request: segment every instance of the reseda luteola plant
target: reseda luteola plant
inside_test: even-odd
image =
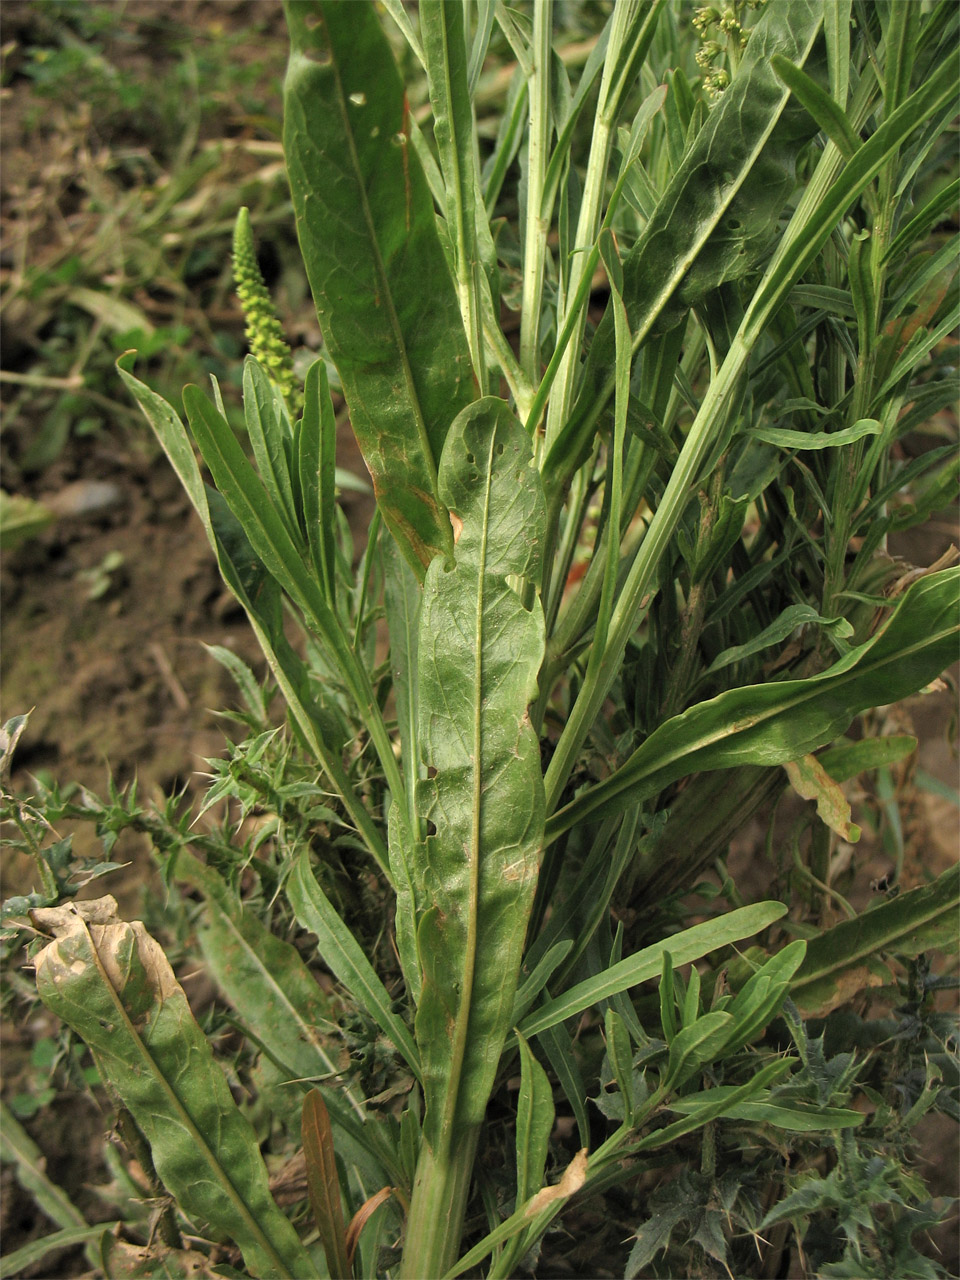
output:
[[[204,954],[223,994],[290,1091],[305,1091],[301,1135],[317,1238],[296,1230],[271,1197],[260,1150],[159,946],[104,901],[33,912],[52,940],[37,958],[37,985],[48,1006],[78,1030],[149,1144],[157,1174],[190,1222],[237,1245],[252,1276],[455,1276],[482,1264],[488,1276],[511,1276],[571,1199],[628,1181],[651,1152],[700,1134],[706,1153],[726,1122],[761,1117],[782,1135],[821,1130],[828,1143],[863,1123],[860,1112],[814,1091],[802,1029],[794,1058],[762,1044],[780,1009],[823,1014],[854,990],[865,959],[821,914],[792,932],[779,901],[737,905],[670,934],[647,893],[660,871],[682,892],[786,778],[834,816],[814,842],[809,884],[822,885],[832,840],[856,838],[837,780],[902,757],[910,743],[836,744],[860,713],[923,689],[955,656],[957,570],[920,573],[905,587],[885,540],[938,506],[956,482],[956,462],[941,451],[898,473],[895,442],[956,395],[938,345],[953,326],[945,246],[910,262],[949,206],[935,175],[955,101],[956,9],[939,6],[786,0],[696,12],[672,0],[618,0],[572,86],[546,0],[523,16],[500,4],[384,4],[412,75],[409,91],[373,4],[285,0],[291,47],[285,90],[284,147],[300,244],[324,342],[301,387],[258,272],[247,211],[237,219],[234,263],[251,345],[242,380],[249,454],[226,421],[220,390],[185,389],[186,420],[134,375],[132,352],[118,366],[197,508],[225,581],[246,611],[285,703],[296,748],[313,765],[330,841],[303,842],[283,864],[280,893],[351,1004],[391,1047],[393,1105],[337,1080],[335,1016],[296,948],[244,907],[235,884],[184,845],[168,869],[205,898]],[[942,938],[959,889],[953,872],[870,912],[869,951],[915,955]],[[373,482],[378,513],[355,575],[338,507],[333,375]],[[462,1245],[491,1096],[516,1074],[508,1203],[487,1191]],[[331,888],[328,848],[390,896],[396,961],[372,950]],[[516,65],[482,161],[478,115],[489,103],[483,63],[495,40]],[[577,1025],[601,1029],[603,1070],[588,1080]],[[561,1160],[552,1134],[558,1104],[572,1116],[578,1136]],[[759,948],[727,984],[724,950],[750,938]],[[521,300],[518,355],[500,325],[506,298]],[[601,268],[610,297],[594,332],[588,307]],[[378,666],[374,644],[381,610],[389,632],[389,663]],[[660,979],[659,1014],[639,999],[648,980]],[[411,108],[422,72],[431,113]],[[381,1249],[398,1240],[403,1258],[384,1264]],[[630,1274],[645,1265],[640,1232]]]

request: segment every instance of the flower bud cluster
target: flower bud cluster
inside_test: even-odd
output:
[[[302,403],[302,395],[294,375],[292,355],[261,273],[257,259],[248,210],[243,207],[239,212],[234,230],[233,245],[233,271],[236,288],[244,316],[246,337],[250,351],[280,391],[292,417],[299,413]]]
[[[692,24],[700,37],[701,44],[695,56],[697,64],[703,73],[703,89],[709,97],[717,98],[731,82],[731,69],[735,71],[741,54],[749,37],[749,29],[745,31],[741,20],[746,9],[757,9],[766,4],[768,0],[730,0],[721,7],[714,5],[699,6],[693,13]]]

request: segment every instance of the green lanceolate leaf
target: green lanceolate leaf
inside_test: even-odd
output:
[[[320,1091],[313,1090],[304,1098],[301,1129],[310,1202],[331,1276],[336,1280],[345,1280],[353,1274],[348,1258],[341,1194],[330,1119]]]
[[[624,297],[635,350],[647,334],[672,327],[705,290],[741,275],[755,263],[757,251],[769,243],[779,212],[795,184],[793,169],[797,148],[789,119],[783,137],[773,135],[787,108],[789,96],[769,65],[774,52],[798,63],[804,63],[820,27],[823,6],[810,0],[788,0],[768,7],[754,28],[738,73],[690,147],[634,247],[624,260]],[[608,310],[593,340],[574,413],[550,446],[544,469],[547,485],[561,484],[579,463],[592,435],[592,427],[613,391],[614,323]],[[682,309],[670,302],[683,289]]]
[[[476,376],[483,382],[483,348],[479,290],[478,216],[486,222],[486,213],[480,198],[476,170],[473,112],[468,83],[468,68],[463,6],[446,4],[444,0],[423,0],[418,7],[431,103],[434,111],[434,133],[445,185],[447,226],[454,248],[457,291]]]
[[[606,816],[641,801],[677,779],[697,771],[751,764],[779,765],[822,747],[844,732],[856,714],[868,708],[893,702],[916,692],[940,674],[955,657],[958,631],[957,602],[960,570],[950,569],[924,577],[910,586],[883,631],[850,652],[826,672],[809,678],[730,690],[671,719],[659,727],[609,779],[585,792],[549,821],[546,834],[550,840],[588,815]]]
[[[670,1101],[668,1105],[672,1111],[693,1116],[709,1106],[713,1110],[722,1100],[729,1103],[722,1111],[723,1119],[769,1124],[790,1132],[814,1132],[829,1129],[856,1127],[864,1122],[865,1114],[847,1109],[825,1106],[811,1106],[780,1099],[764,1090],[744,1101],[729,1102],[731,1096],[739,1091],[736,1086],[720,1085],[701,1093]]]
[[[38,992],[49,1009],[70,1025],[90,1046],[102,1076],[123,1101],[149,1143],[157,1174],[188,1216],[207,1223],[239,1245],[248,1269],[258,1277],[300,1277],[311,1273],[311,1263],[294,1230],[270,1196],[266,1170],[253,1129],[235,1105],[227,1083],[158,943],[136,922],[129,924],[117,918],[115,901],[109,897],[68,907],[49,908],[34,913],[37,926],[55,936],[36,958]]]
[[[519,1026],[519,1031],[528,1038],[581,1012],[592,1005],[657,976],[664,968],[664,953],[668,952],[673,965],[682,965],[698,959],[712,951],[741,940],[762,930],[786,914],[786,906],[776,902],[766,902],[736,909],[719,918],[691,927],[618,962],[597,976],[583,981],[528,1015]]]
[[[304,850],[287,882],[287,893],[300,925],[317,935],[320,954],[325,963],[403,1055],[414,1074],[419,1078],[419,1061],[416,1047],[405,1023],[392,1010],[390,998],[362,948],[327,898],[311,870],[309,850]]]
[[[517,1205],[523,1203],[540,1188],[543,1181],[550,1132],[553,1126],[555,1114],[552,1091],[547,1075],[523,1038],[519,1037],[521,1060],[521,1080],[517,1105]]]
[[[246,575],[240,562],[241,554],[255,561],[246,538],[239,539],[240,551],[225,543],[222,525],[215,522],[212,512],[213,499],[219,496],[204,486],[188,433],[172,406],[131,373],[135,352],[127,352],[116,362],[121,378],[139,404],[199,516],[226,584],[245,610],[275,679],[288,705],[294,723],[306,746],[322,764],[330,783],[337,792],[375,859],[389,873],[387,852],[379,830],[349,780],[338,753],[325,741],[316,709],[306,692],[305,668],[288,643],[269,606],[265,584],[268,575],[256,561],[253,572]]]
[[[453,1121],[474,1125],[482,1119],[509,1023],[541,847],[544,806],[538,742],[527,715],[545,645],[542,612],[537,597],[528,612],[507,575],[538,585],[544,534],[543,496],[528,437],[502,400],[487,397],[462,412],[452,426],[439,471],[442,498],[457,520],[458,535],[452,564],[438,556],[428,570],[421,607],[419,642],[419,740],[426,776],[418,782],[418,809],[429,830],[418,855],[422,866],[417,902],[423,991],[415,1026],[423,1064],[426,1107],[424,1134],[434,1148],[450,1138]]]
[[[338,369],[356,435],[371,475],[384,518],[420,579],[433,555],[452,550],[449,522],[438,493],[436,467],[450,421],[475,395],[470,356],[455,290],[436,229],[433,204],[420,163],[410,142],[409,108],[389,45],[372,4],[327,0],[288,0],[285,7],[292,39],[285,89],[284,145],[300,242],[327,350]]]
[[[516,1206],[522,1205],[542,1187],[550,1136],[555,1118],[555,1111],[552,1088],[548,1076],[532,1052],[524,1039],[520,1036],[521,1079],[517,1102],[516,1135],[517,1169]],[[518,1235],[509,1242],[499,1260],[499,1275],[515,1275],[515,1266],[527,1250],[523,1235]]]
[[[336,593],[336,495],[336,424],[325,365],[318,359],[308,370],[305,383],[303,414],[297,438],[297,465],[302,519],[315,572],[322,581],[326,600],[331,610],[335,611]]]
[[[957,910],[960,905],[960,867],[952,866],[931,884],[901,894],[852,920],[844,921],[809,943],[805,960],[793,980],[791,996],[802,1012],[819,1017],[849,999],[865,986],[876,985],[871,962],[882,951],[913,958],[927,949],[955,947]]]
[[[339,1067],[324,1037],[338,1036],[337,1009],[307,968],[295,946],[272,933],[252,910],[247,910],[219,874],[184,850],[177,857],[175,877],[197,887],[207,899],[207,915],[198,930],[200,946],[213,977],[244,1023],[290,1080],[324,1079],[338,1075]],[[362,1104],[346,1089],[332,1106],[336,1115],[350,1107],[361,1122],[366,1118]]]
[[[15,1275],[28,1265],[39,1261],[48,1250],[65,1247],[64,1241],[71,1236],[70,1244],[87,1243],[91,1233],[101,1234],[108,1228],[106,1223],[92,1229],[64,1191],[50,1180],[45,1171],[45,1157],[5,1104],[0,1104],[0,1160],[14,1164],[17,1181],[34,1199],[47,1218],[61,1228],[59,1233],[31,1243],[40,1249],[40,1256],[22,1256],[29,1247],[3,1257],[1,1275]],[[87,1247],[87,1256],[92,1263],[95,1259],[95,1251]]]

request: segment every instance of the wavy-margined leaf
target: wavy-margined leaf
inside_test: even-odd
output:
[[[822,674],[808,678],[730,690],[663,723],[611,777],[581,795],[547,822],[547,836],[550,840],[589,815],[596,819],[638,803],[679,778],[698,771],[752,764],[779,765],[822,747],[843,732],[860,711],[906,698],[938,676],[955,658],[958,632],[957,603],[960,569],[949,569],[923,578],[910,585],[884,629]]]
[[[866,986],[875,985],[882,979],[883,971],[874,972],[875,958],[883,951],[912,958],[928,949],[955,947],[957,912],[960,901],[960,866],[955,865],[944,872],[931,884],[905,892],[851,920],[844,921],[809,942],[805,959],[793,980],[791,997],[803,1013],[813,1016],[821,1016],[850,999]]]
[[[437,232],[433,204],[419,160],[410,143],[409,108],[388,42],[372,4],[332,0],[287,0],[285,6],[292,43],[285,88],[284,147],[301,247],[327,350],[338,370],[357,437],[385,520],[420,578],[433,555],[452,548],[449,522],[437,489],[437,464],[450,421],[476,395],[468,347],[454,287]]]
[[[225,1078],[160,947],[139,922],[127,923],[117,918],[115,900],[109,897],[72,906],[42,909],[33,914],[37,926],[55,937],[36,957],[37,986],[45,1005],[87,1041],[103,1077],[124,1102],[149,1143],[157,1174],[185,1212],[235,1240],[251,1273],[266,1277],[296,1277],[311,1274],[312,1265],[293,1228],[270,1196],[267,1173],[253,1129],[236,1106]]]
[[[542,843],[544,805],[538,741],[527,714],[544,648],[544,623],[538,598],[527,611],[507,575],[538,585],[544,536],[543,496],[528,437],[502,400],[487,397],[461,412],[451,428],[440,469],[441,493],[460,529],[452,565],[439,556],[428,569],[421,606],[419,641],[419,742],[427,777],[418,782],[418,809],[429,830],[419,852],[418,939],[424,984],[415,1026],[423,1064],[426,1106],[424,1134],[434,1148],[454,1120],[472,1126],[482,1119],[509,1023]]]

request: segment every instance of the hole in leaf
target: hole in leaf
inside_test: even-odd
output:
[[[426,775],[428,779],[434,779],[437,775],[437,769],[433,766],[428,766],[427,768]]]
[[[365,106],[367,102],[366,94],[362,92],[354,92],[349,95],[349,101],[356,106]]]
[[[498,443],[495,447],[495,452],[497,456],[501,456],[504,451],[504,447],[502,443]]]
[[[475,461],[475,456],[471,453],[467,453],[466,458],[467,462],[472,465]]]
[[[737,218],[732,218],[728,220],[727,225],[728,229],[732,231],[741,230],[742,224]]]
[[[436,824],[429,820],[426,822],[427,837],[434,836],[437,834],[437,829]]]

